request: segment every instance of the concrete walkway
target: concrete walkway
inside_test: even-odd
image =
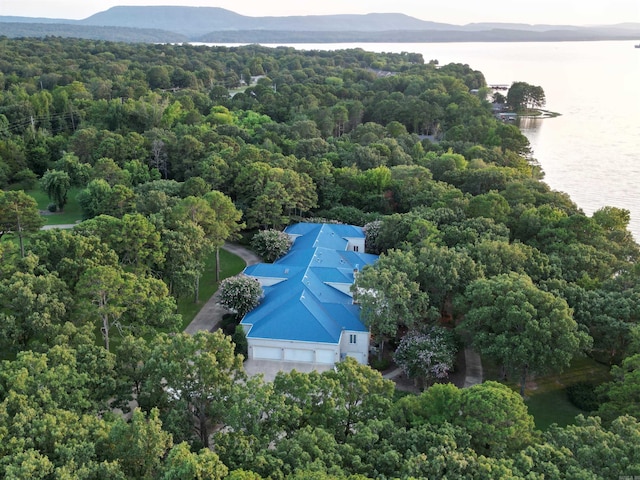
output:
[[[483,379],[483,370],[480,355],[469,347],[466,347],[464,352],[465,354],[465,377],[464,388],[466,388],[482,383]]]
[[[217,329],[219,323],[225,314],[230,313],[228,309],[219,303],[219,290],[211,297],[210,297],[184,331],[189,334],[193,334],[199,331],[213,331]],[[242,258],[248,266],[262,261],[259,257],[249,250],[239,245],[235,244],[226,243],[222,248],[227,251]]]
[[[388,379],[392,380],[396,378],[402,374],[403,370],[401,368],[397,368],[387,373],[382,375],[384,379]]]

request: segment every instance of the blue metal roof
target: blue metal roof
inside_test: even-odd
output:
[[[291,248],[293,250],[311,248],[326,248],[343,251],[347,249],[347,238],[364,238],[363,228],[350,225],[329,224],[307,223],[299,223],[286,228],[285,232],[291,235],[297,236]]]
[[[290,278],[300,272],[304,267],[284,265],[278,263],[268,264],[261,263],[247,266],[243,272],[247,275],[255,277],[284,278]]]
[[[262,338],[337,344],[343,330],[367,332],[359,317],[359,307],[353,304],[352,297],[334,286],[353,284],[353,269],[360,269],[376,260],[377,256],[358,252],[346,251],[348,238],[365,238],[361,227],[345,225],[302,223],[287,227],[285,232],[298,236],[288,254],[280,258],[273,264],[259,264],[245,268],[245,274],[257,277],[286,279],[276,284],[264,288],[264,298],[260,305],[244,317],[241,324],[251,325],[247,338]]]
[[[288,300],[283,302],[277,301],[272,305],[266,305],[270,302],[266,297],[273,297],[274,291],[265,296],[265,302],[268,312],[260,312],[261,308],[256,309],[245,316],[243,323],[251,324],[252,327],[248,335],[249,338],[263,338],[337,344],[340,339],[342,328],[322,307],[319,301],[302,285],[298,285],[296,289],[280,288],[277,295]]]

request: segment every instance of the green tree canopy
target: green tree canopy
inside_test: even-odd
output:
[[[599,389],[604,401],[599,408],[598,413],[603,419],[610,421],[622,415],[629,415],[640,419],[640,354],[635,354],[624,359],[620,366],[614,365],[611,370],[612,381],[601,386]]]
[[[486,279],[479,279],[470,284],[460,302],[460,306],[464,312],[464,319],[458,329],[471,335],[473,345],[483,354],[488,356],[511,371],[520,375],[520,393],[524,396],[527,379],[530,373],[541,373],[560,370],[569,366],[573,357],[586,351],[591,346],[591,337],[578,327],[565,300],[536,287],[528,276],[514,273],[509,273]]]
[[[227,403],[236,389],[241,388],[245,375],[242,365],[242,358],[234,354],[233,343],[219,330],[214,333],[200,332],[192,336],[181,332],[173,336],[163,335],[157,338],[148,361],[150,375],[145,388],[157,402],[162,414],[165,426],[178,441],[197,439],[202,446],[208,447],[212,428],[223,419],[227,410]]]
[[[24,254],[24,236],[38,231],[44,223],[44,219],[40,216],[35,199],[27,194],[23,191],[6,191],[0,190],[0,239],[6,234],[13,234],[18,235],[22,257]]]
[[[398,250],[391,250],[385,255],[381,256],[374,265],[366,266],[363,271],[358,273],[352,286],[353,297],[361,307],[361,317],[370,330],[375,339],[379,342],[379,356],[382,356],[385,342],[396,337],[399,326],[413,327],[418,324],[428,316],[429,310],[429,296],[421,290],[417,280],[416,260],[412,253]]]
[[[532,108],[539,108],[544,106],[546,102],[546,99],[544,91],[542,87],[529,84],[525,82],[514,82],[510,87],[507,94],[506,102],[514,111],[518,112]]]

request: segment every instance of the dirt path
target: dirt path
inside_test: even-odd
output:
[[[219,292],[215,292],[207,301],[184,331],[189,334],[193,334],[199,331],[215,331],[224,314],[229,313],[228,309],[219,303]],[[235,244],[226,243],[222,248],[231,253],[238,256],[244,260],[247,266],[258,263],[262,261],[259,257],[249,250],[239,245]]]

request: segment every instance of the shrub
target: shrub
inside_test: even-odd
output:
[[[240,319],[237,314],[233,313],[224,314],[219,326],[223,331],[226,335],[233,335],[236,327],[239,323]]]
[[[382,359],[378,359],[377,357],[370,359],[370,366],[374,369],[380,371],[384,371],[388,369],[390,367],[391,363],[390,359],[383,357]]]
[[[377,220],[368,223],[364,226],[365,236],[365,249],[367,253],[380,254],[381,252],[377,245],[377,239],[381,229],[382,225],[382,220]]]
[[[596,391],[597,385],[590,382],[579,382],[566,388],[568,397],[571,403],[577,407],[587,412],[592,412],[598,410],[600,403]]]
[[[47,207],[47,210],[52,213],[58,212],[57,211],[58,209],[56,204],[54,203],[49,203]]]
[[[248,349],[248,344],[246,336],[244,329],[241,325],[236,325],[234,333],[232,336],[232,340],[235,344],[234,353],[237,355],[242,355],[247,359]]]

